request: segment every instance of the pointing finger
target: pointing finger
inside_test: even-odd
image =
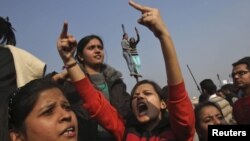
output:
[[[66,22],[64,22],[62,31],[60,37],[63,38],[67,37],[68,27],[68,23]]]
[[[140,4],[133,2],[135,1],[129,0],[129,5],[130,5],[139,11],[141,11],[143,13],[147,12],[152,10],[152,8],[145,6],[140,5]]]

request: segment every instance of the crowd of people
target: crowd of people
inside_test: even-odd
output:
[[[0,93],[0,114],[0,141],[81,141],[85,140],[92,141],[139,141],[143,140],[154,141],[208,141],[208,125],[233,125],[250,124],[250,91],[250,57],[244,57],[232,64],[232,72],[233,84],[227,84],[218,89],[211,79],[207,78],[200,82],[201,94],[197,105],[192,104],[188,94],[173,42],[168,29],[158,9],[142,5],[130,0],[129,5],[142,14],[138,20],[139,24],[148,28],[159,41],[165,63],[166,75],[166,83],[162,89],[155,81],[145,79],[137,82],[132,89],[131,93],[127,92],[126,85],[122,79],[122,74],[112,66],[104,63],[104,45],[102,39],[97,35],[88,35],[77,41],[73,35],[68,32],[69,25],[66,21],[56,42],[58,52],[64,65],[64,72],[46,72],[46,63],[26,51],[15,46],[16,42],[14,30],[8,18],[0,18]],[[139,76],[140,59],[135,47],[140,39],[138,31],[136,27],[137,41],[132,36],[128,41],[128,36],[123,25],[122,50],[132,76]],[[138,65],[129,64],[133,61]]]

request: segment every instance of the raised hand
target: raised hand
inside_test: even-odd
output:
[[[180,83],[184,80],[183,79],[182,75],[177,56],[173,42],[165,24],[161,17],[159,10],[151,7],[143,6],[134,2],[131,0],[129,2],[130,5],[142,13],[142,16],[138,19],[138,23],[143,25],[149,28],[160,41],[163,54],[165,62],[165,66],[167,73],[168,84],[171,85],[175,85]]]
[[[157,9],[145,6],[143,6],[134,2],[135,1],[130,0],[129,3],[129,4],[137,10],[141,12],[142,14],[141,18],[138,19],[138,23],[143,25],[147,27],[153,32],[155,36],[159,38],[164,34],[170,35],[169,34],[167,30],[166,26],[161,17],[160,14],[159,10]]]
[[[73,55],[74,57],[74,53],[76,49],[77,43],[76,39],[72,35],[68,34],[68,23],[66,22],[64,22],[62,31],[57,41],[57,48],[60,55],[65,65],[66,64],[71,64],[73,60],[74,61],[75,61]]]

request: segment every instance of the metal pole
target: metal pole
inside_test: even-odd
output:
[[[219,76],[219,74],[217,74],[217,78],[220,84],[220,88],[222,85],[222,84],[221,80]]]
[[[200,93],[201,95],[202,93],[199,86],[196,81],[191,70],[187,64],[187,67],[196,85],[198,90]]]
[[[123,34],[126,33],[125,30],[125,28],[123,24],[122,25]]]

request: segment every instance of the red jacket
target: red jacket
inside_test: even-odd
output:
[[[239,124],[250,124],[250,113],[249,115],[250,111],[250,96],[246,96],[248,97],[243,97],[239,99],[234,103],[233,108],[233,115],[238,125]]]
[[[139,134],[134,134],[136,133],[129,130],[125,130],[125,125],[124,121],[118,113],[110,104],[102,94],[94,88],[88,78],[85,78],[79,81],[73,82],[82,99],[84,104],[83,105],[86,110],[90,113],[91,117],[95,118],[101,125],[109,131],[115,136],[117,141],[121,141],[124,139],[128,141],[147,141],[145,140],[154,141],[161,141],[173,139],[183,141],[193,141],[195,130],[195,122],[193,108],[191,102],[185,89],[184,82],[174,86],[169,86],[169,98],[167,102],[171,127],[167,128],[161,128],[160,132],[156,132],[156,134],[148,134],[147,136],[143,136]],[[124,134],[126,134],[124,138]]]

